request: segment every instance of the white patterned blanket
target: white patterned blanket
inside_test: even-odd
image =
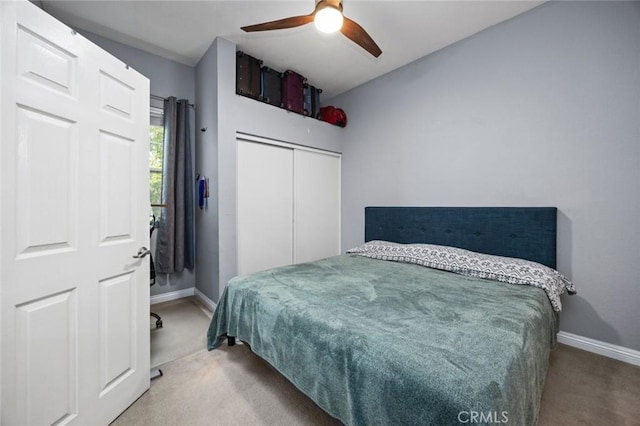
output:
[[[374,240],[346,252],[376,259],[416,264],[428,267],[480,278],[489,279],[512,284],[529,285],[543,289],[547,295],[554,310],[558,313],[562,308],[560,297],[565,291],[571,295],[577,293],[573,283],[557,271],[541,264],[527,260],[484,254],[453,247],[425,244],[403,244]]]

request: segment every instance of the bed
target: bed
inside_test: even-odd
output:
[[[536,423],[549,357],[558,329],[558,313],[544,289],[528,285],[517,285],[425,267],[418,264],[376,259],[352,253],[313,262],[277,268],[231,279],[221,298],[208,330],[208,348],[212,351],[228,339],[230,344],[239,338],[332,416],[349,425],[505,423],[528,425]],[[556,268],[556,208],[476,208],[370,207],[365,209],[365,245],[385,241],[405,244],[427,243],[528,260]]]

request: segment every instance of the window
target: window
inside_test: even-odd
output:
[[[150,151],[149,156],[150,178],[150,199],[152,205],[157,205],[162,203],[162,177],[163,155],[163,138],[164,130],[162,126],[152,125],[150,127]],[[157,219],[162,214],[162,207],[155,206],[152,207],[153,213]]]
[[[152,206],[152,211],[157,219],[162,215],[163,208],[158,206],[162,201],[162,186],[164,142],[163,113],[163,101],[152,96],[150,106],[151,115],[150,120],[150,145],[149,158],[150,180],[150,198]]]

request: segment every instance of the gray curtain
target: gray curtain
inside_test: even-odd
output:
[[[162,192],[164,208],[159,222],[155,263],[156,273],[169,274],[173,272],[182,272],[185,268],[190,269],[194,268],[195,257],[194,201],[195,181],[192,162],[192,151],[189,128],[189,104],[187,100],[181,100],[177,101],[175,97],[170,97],[164,101],[164,147]]]

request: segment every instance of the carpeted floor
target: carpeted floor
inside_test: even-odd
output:
[[[324,412],[269,365],[251,352],[246,345],[239,344],[231,348],[225,345],[217,350],[209,352],[203,349],[162,366],[164,376],[152,382],[151,389],[118,418],[113,424],[118,426],[135,425],[335,425],[340,423]],[[551,352],[550,365],[542,398],[539,426],[568,425],[640,425],[640,368],[564,345],[559,345]]]
[[[558,425],[640,425],[640,367],[618,361],[568,346],[559,344],[551,353],[549,368],[542,397],[539,425],[551,426]]]
[[[156,319],[150,316],[151,332],[150,344],[151,350],[151,367],[154,368],[198,351],[206,346],[206,331],[210,322],[210,318],[195,300],[195,298],[184,298],[151,306],[151,311],[162,316],[163,328],[155,328]]]
[[[240,344],[230,348],[226,346],[211,352],[204,350],[162,366],[164,376],[153,381],[150,389],[112,424],[117,426],[132,425],[300,425],[336,425],[340,424],[323,411],[266,363],[251,353],[245,345]]]

